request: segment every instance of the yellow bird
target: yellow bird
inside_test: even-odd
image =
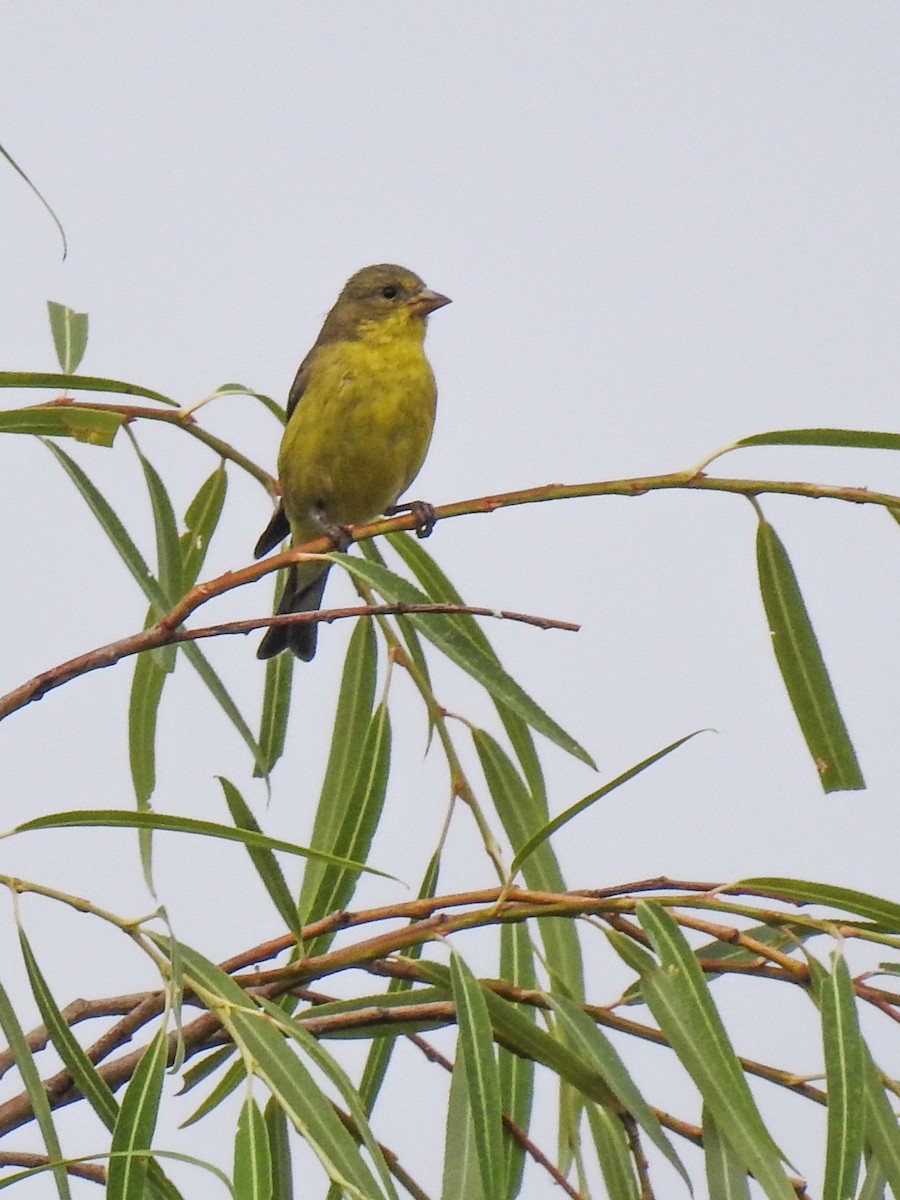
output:
[[[255,548],[257,558],[271,551],[289,534],[293,546],[328,536],[339,546],[348,525],[363,524],[391,511],[421,468],[431,439],[436,405],[436,384],[423,347],[428,315],[451,301],[426,287],[417,275],[395,264],[366,266],[348,280],[327,317],[313,347],[301,363],[289,395],[286,426],[277,461],[282,500]],[[319,610],[330,564],[313,561],[294,564],[289,570],[278,614]],[[267,659],[287,649],[308,662],[316,651],[317,623],[275,625],[267,631],[256,654]],[[419,536],[429,533],[434,520],[432,506],[419,502],[399,506],[417,512]]]

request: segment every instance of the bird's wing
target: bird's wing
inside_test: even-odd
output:
[[[255,558],[259,558],[273,550],[290,535],[290,528],[283,504],[279,503],[269,523],[257,541],[254,551]],[[286,410],[286,423],[287,425],[309,382],[311,362],[318,346],[318,341],[301,363],[290,390]]]

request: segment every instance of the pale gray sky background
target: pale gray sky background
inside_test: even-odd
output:
[[[82,371],[142,383],[189,403],[233,379],[281,399],[344,278],[369,261],[401,261],[455,301],[432,319],[428,343],[441,394],[435,440],[414,494],[438,503],[550,482],[575,482],[681,469],[750,432],[808,426],[900,428],[900,74],[900,9],[894,3],[730,3],[180,4],[38,3],[5,10],[0,139],[56,207],[70,238],[66,263],[49,218],[16,175],[0,163],[0,369],[53,370],[46,299],[90,312],[91,338]],[[755,579],[753,510],[739,497],[670,493],[523,508],[441,524],[428,546],[469,601],[581,621],[579,635],[489,625],[487,632],[520,682],[594,754],[606,779],[691,729],[714,727],[561,835],[556,846],[571,885],[600,886],[657,874],[726,880],[761,873],[821,879],[896,897],[900,531],[883,512],[787,498],[762,503],[791,552],[869,787],[864,793],[823,797],[776,671]],[[146,603],[46,449],[28,438],[0,438],[4,562],[2,687],[140,627]],[[325,628],[315,664],[297,671],[290,744],[267,807],[240,745],[183,663],[164,702],[157,808],[210,819],[225,818],[216,773],[230,776],[253,801],[269,833],[303,841],[314,805],[347,628]],[[2,725],[4,826],[59,808],[130,805],[125,716],[131,669],[123,665],[75,682]],[[158,839],[158,884],[181,936],[215,959],[269,935],[279,924],[235,850]],[[437,761],[420,762],[425,728],[401,680],[395,690],[397,763],[374,861],[416,887],[445,813],[446,782]],[[37,834],[4,843],[0,870],[68,887],[127,913],[148,909],[132,836]],[[22,907],[59,1000],[120,990],[128,950],[86,921],[31,902]],[[884,453],[785,448],[739,452],[716,465],[721,472],[900,489],[900,457]],[[735,1014],[739,1050],[807,1072],[821,1067],[807,1003],[797,998],[781,1033],[754,1009]],[[125,439],[112,452],[66,444],[153,554],[148,500]],[[236,473],[205,576],[246,564],[270,509],[263,491]],[[258,404],[232,397],[205,408],[201,420],[272,469],[280,430]],[[404,1147],[420,1121],[422,1158],[407,1164],[431,1193],[440,1192],[435,1148],[447,1081],[431,1067],[398,1124]],[[162,428],[136,431],[183,509],[215,460]],[[262,679],[253,637],[207,648],[254,720]],[[457,814],[443,890],[491,880],[464,813]],[[548,746],[544,756],[557,812],[597,785],[596,776]],[[436,670],[446,705],[488,724],[491,712],[458,671]],[[208,608],[221,620],[266,613],[271,587],[261,583]],[[797,1135],[796,1165],[815,1181],[822,1125]],[[659,1052],[627,1048],[658,1103]],[[587,972],[597,999],[617,992],[600,947]],[[359,898],[403,899],[408,893],[366,884]],[[152,984],[151,972],[133,956],[133,987]],[[530,1197],[558,1194],[536,1173]],[[460,939],[476,970],[492,962]],[[794,1123],[806,1109],[774,1098]],[[0,937],[9,948],[14,928],[7,912]],[[699,1117],[686,1089],[681,1116]],[[5,407],[39,398],[5,393]],[[335,577],[329,598],[351,595]]]

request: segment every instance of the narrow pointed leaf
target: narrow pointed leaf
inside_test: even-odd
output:
[[[160,1027],[139,1062],[125,1092],[113,1132],[107,1191],[108,1200],[143,1200],[146,1194],[149,1157],[142,1152],[150,1150],[155,1129],[167,1058],[167,1041],[165,1027]]]
[[[77,463],[52,442],[45,442],[76,486],[150,603],[164,612],[170,605],[169,599],[149,570],[145,561],[114,511]],[[251,751],[254,761],[258,761],[260,752],[248,726],[218,676],[195,643],[182,643],[180,649],[197,672]]]
[[[17,826],[11,833],[20,833],[42,829],[72,827],[129,828],[160,830],[214,837],[263,849],[283,851],[294,855],[319,859],[331,866],[356,872],[363,871],[386,878],[394,878],[386,873],[351,859],[306,848],[250,830],[238,829],[215,823],[154,812],[135,812],[128,810],[77,810],[36,818]]]
[[[406,532],[387,535],[386,539],[413,573],[431,601],[455,604],[463,606],[465,602],[448,578],[419,540]],[[525,779],[535,799],[546,813],[547,805],[545,784],[542,769],[528,723],[496,697],[492,697],[517,757]],[[500,666],[500,661],[483,630],[473,616],[459,613],[458,619],[465,634]]]
[[[488,989],[483,992],[493,1029],[498,1038],[515,1051],[542,1063],[569,1082],[579,1091],[602,1104],[610,1104],[612,1093],[598,1073],[563,1042],[545,1032],[521,1011],[521,1006],[507,1000]],[[449,969],[431,961],[422,961],[419,966],[422,976],[451,992]]]
[[[534,797],[499,744],[485,731],[476,729],[471,733],[492,799],[514,852],[518,852],[544,824],[543,806]],[[581,954],[576,930],[571,922],[542,917],[538,922],[549,970],[559,985],[558,989],[578,1000],[583,996],[583,976]],[[523,866],[523,872],[527,885],[534,890],[557,893],[567,890],[551,844],[546,841],[536,847]]]
[[[387,708],[382,703],[372,716],[359,759],[357,774],[349,785],[341,803],[341,824],[334,832],[331,839],[335,854],[365,862],[383,808],[389,772],[391,737]],[[347,905],[355,889],[358,872],[351,869],[329,867],[322,872],[308,910],[301,910],[304,922],[315,920]],[[315,940],[307,949],[308,954],[321,953],[330,938]]]
[[[188,1093],[232,1058],[236,1052],[234,1045],[226,1045],[210,1052],[200,1059],[195,1061],[182,1075],[182,1085],[177,1094],[181,1096]]]
[[[254,768],[254,776],[268,778],[284,751],[290,707],[293,676],[294,656],[290,654],[280,654],[266,660],[264,691],[258,740],[259,748],[259,759]]]
[[[501,701],[546,738],[589,766],[596,767],[591,756],[545,712],[537,704],[476,642],[472,641],[453,618],[443,614],[406,614],[407,618],[424,637],[438,647],[446,656],[474,678],[497,700]],[[388,603],[422,604],[430,602],[428,596],[399,576],[373,563],[355,556],[333,555],[332,559],[380,593]]]
[[[765,521],[760,521],[757,540],[757,555],[761,593],[771,632],[774,651],[788,695],[825,791],[864,789],[865,785],[812,625],[789,558],[773,527]]]
[[[201,486],[186,511],[184,520],[185,530],[180,539],[182,562],[182,579],[185,590],[195,583],[205,560],[209,545],[222,513],[227,490],[227,472],[221,462]]]
[[[29,981],[43,1021],[54,1045],[79,1092],[85,1097],[106,1127],[110,1130],[114,1127],[119,1107],[109,1087],[85,1053],[62,1016],[34,955],[24,930],[20,928],[19,933],[20,944]]]
[[[865,1087],[865,1054],[859,1027],[853,985],[843,956],[836,951],[832,956],[833,970],[824,974],[819,991],[828,1098],[826,1160],[822,1200],[850,1200],[854,1197],[864,1145]]]
[[[271,1001],[261,998],[260,1004],[273,1020],[301,1049],[335,1086],[347,1107],[353,1120],[356,1132],[375,1166],[386,1195],[392,1200],[398,1200],[384,1155],[372,1133],[361,1097],[344,1070],[326,1049],[297,1021]]]
[[[468,1095],[468,1087],[463,1056],[458,1055],[452,1072],[447,1114],[441,1200],[484,1200],[485,1195],[482,1185],[473,1117]]]
[[[87,313],[79,313],[64,305],[48,300],[47,305],[51,331],[58,360],[63,372],[68,375],[76,371],[83,357],[87,345],[89,320]]]
[[[397,1039],[389,1037],[373,1038],[360,1081],[359,1090],[367,1115],[372,1112],[388,1069]],[[387,992],[377,1002],[383,1005],[408,999],[412,988],[412,982],[393,977],[389,982]],[[437,881],[437,869],[433,858],[425,872],[416,897],[420,899],[434,897]],[[415,960],[422,956],[424,945],[408,947],[405,957]]]
[[[838,886],[782,877],[751,877],[740,882],[750,888],[770,892],[775,896],[800,904],[814,904],[832,907],[853,913],[876,923],[886,931],[900,933],[900,905],[870,894]]]
[[[272,1191],[271,1200],[293,1200],[294,1196],[288,1120],[274,1097],[269,1097],[264,1112],[269,1138],[272,1166]]]
[[[561,828],[574,818],[620,786],[677,749],[702,731],[698,730],[677,740],[621,774],[607,784],[591,793],[551,820],[528,839],[526,843],[517,852],[510,868],[510,877],[514,876],[531,854]]]
[[[501,1108],[518,1127],[527,1134],[532,1110],[534,1077],[534,1061],[513,1053],[502,1046],[497,1046],[497,1053]],[[538,986],[527,922],[501,924],[500,933],[500,977],[514,986],[526,990],[533,990]],[[525,1151],[520,1142],[507,1134],[504,1140],[506,1175],[505,1200],[513,1200],[520,1192],[525,1162]],[[525,1019],[536,1020],[536,1010],[526,1008],[521,1011]]]
[[[569,1046],[602,1077],[625,1111],[631,1114],[652,1142],[679,1174],[690,1192],[691,1182],[687,1172],[654,1113],[631,1078],[623,1061],[610,1040],[587,1014],[564,997],[548,995],[548,1000],[559,1020],[559,1031]]]
[[[879,1072],[868,1051],[864,1050],[865,1065],[864,1074],[865,1100],[865,1136],[895,1197],[900,1196],[900,1126],[894,1113],[892,1103],[886,1094]]]
[[[130,383],[98,377],[40,372],[0,372],[0,387],[77,390],[121,394],[151,399],[173,407],[178,407],[178,402],[158,392]]]
[[[129,702],[128,738],[129,756],[132,780],[139,809],[146,809],[155,788],[156,778],[156,762],[155,749],[157,724],[160,701],[167,675],[152,654],[144,653],[136,656]]]
[[[624,1128],[620,1119],[605,1107],[592,1103],[586,1106],[589,1124],[596,1148],[598,1160],[609,1200],[641,1200],[639,1187],[637,1182]]]
[[[731,448],[740,448],[761,445],[811,445],[834,446],[849,448],[900,450],[900,434],[888,432],[867,431],[829,428],[809,428],[802,429],[773,431],[750,436],[735,442]]]
[[[313,1076],[295,1054],[286,1052],[284,1039],[269,1017],[262,1013],[227,974],[189,947],[182,946],[186,975],[199,993],[209,996],[224,1026],[241,1049],[245,1061],[252,1062],[254,1073],[261,1078],[286,1114],[311,1147],[330,1178],[342,1186],[349,1195],[366,1200],[385,1200],[385,1196],[362,1157],[352,1137],[338,1118],[329,1099],[321,1090]],[[157,934],[153,939],[160,945],[166,945],[166,940]]]
[[[503,1149],[502,1120],[498,1071],[494,1051],[490,1017],[482,988],[458,953],[452,952],[450,964],[450,974],[458,1026],[458,1052],[464,1060],[469,1101],[473,1119],[474,1134],[483,1192],[487,1197],[501,1197],[505,1184],[505,1157]]]
[[[226,383],[217,388],[214,395],[245,395],[258,401],[283,425],[286,419],[286,409],[266,394],[262,394],[239,383]]]
[[[703,1112],[703,1146],[709,1195],[717,1200],[751,1200],[748,1177],[745,1169],[721,1131],[709,1107],[705,1105]]]
[[[53,1120],[48,1098],[43,1086],[30,1048],[5,988],[0,983],[0,1024],[26,1090],[50,1161],[57,1162],[63,1157]],[[70,1190],[65,1170],[58,1167],[52,1171],[60,1200],[70,1200]]]
[[[67,241],[65,232],[61,222],[52,207],[23,169],[4,147],[0,144],[0,154],[9,164],[16,173],[20,176],[27,186],[40,202],[50,216],[58,230],[62,241],[63,252],[62,257],[64,261],[67,255]]]
[[[782,1156],[762,1120],[695,957],[672,917],[659,905],[639,901],[635,911],[662,963],[643,974],[642,985],[645,1001],[721,1127],[727,1129],[729,1142],[747,1170],[751,1171],[770,1200],[795,1200],[795,1193],[781,1166]]]
[[[241,1058],[234,1062],[223,1072],[213,1088],[192,1113],[180,1124],[179,1128],[185,1129],[196,1123],[213,1111],[247,1079],[247,1073],[245,1065]]]
[[[70,437],[82,442],[103,447],[111,447],[118,431],[126,421],[126,417],[120,413],[78,408],[62,405],[54,407],[0,410],[0,433],[26,434],[45,437]]]
[[[351,795],[353,781],[360,770],[374,703],[377,660],[375,635],[370,621],[358,621],[351,635],[344,665],[329,755],[316,812],[310,845],[317,849],[330,851],[334,845]],[[312,904],[322,882],[323,870],[311,864],[304,873],[300,894],[300,911],[307,917],[312,910]]]
[[[866,1176],[862,1187],[859,1193],[858,1200],[885,1200],[885,1189],[887,1185],[887,1178],[874,1154],[870,1154],[868,1159]]]
[[[235,1200],[271,1200],[272,1188],[272,1165],[267,1126],[261,1111],[252,1096],[248,1094],[240,1113],[235,1136],[234,1153],[233,1187]]]
[[[247,845],[248,853],[269,896],[288,928],[298,940],[302,941],[302,929],[296,904],[288,887],[283,874],[272,851]],[[233,820],[238,828],[262,834],[260,827],[248,805],[235,785],[223,776],[218,776]]]

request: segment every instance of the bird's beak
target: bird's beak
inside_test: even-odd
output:
[[[408,306],[414,315],[423,317],[452,302],[449,298],[430,289],[425,288],[410,298],[407,302]]]

